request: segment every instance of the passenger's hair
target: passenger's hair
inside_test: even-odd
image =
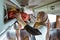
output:
[[[44,21],[45,23],[48,18],[48,16],[45,12],[41,11],[42,12],[38,12],[37,16],[39,16],[41,21],[38,23],[36,22],[34,25],[34,27],[38,27],[40,25],[45,25]],[[38,17],[37,18],[38,20]]]
[[[60,40],[60,29],[53,29],[50,33],[50,35],[49,40]]]
[[[45,22],[47,20],[48,16],[47,13],[44,12],[42,10],[41,12],[38,12],[38,15],[37,16],[39,15],[40,16],[40,18],[43,18],[41,19],[42,20],[42,22]],[[42,19],[43,19],[43,20]]]
[[[28,39],[29,40],[29,36],[30,36],[28,32],[24,29],[20,30],[20,32],[21,40],[25,40]]]

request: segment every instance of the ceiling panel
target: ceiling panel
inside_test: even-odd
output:
[[[40,11],[43,11],[49,14],[51,14],[60,15],[60,1],[49,5],[48,5],[35,9],[35,11],[36,13]],[[55,9],[52,9],[52,7],[50,6],[55,6],[53,7]]]
[[[53,2],[57,0],[29,0],[29,6],[38,5],[33,7],[35,8],[46,4]]]
[[[28,5],[29,0],[15,0],[20,4],[18,5],[24,6]]]
[[[19,2],[20,5],[21,3],[24,4],[28,3],[28,6],[30,7],[34,6],[32,7],[37,7],[34,5],[42,6],[42,5],[50,3],[55,1],[57,0],[17,0],[15,1]]]
[[[41,0],[29,0],[29,6],[32,5],[37,5],[43,1]]]

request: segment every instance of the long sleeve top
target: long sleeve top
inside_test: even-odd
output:
[[[43,34],[39,35],[35,35],[35,39],[38,40],[46,40],[46,39],[47,27],[45,26],[40,26],[40,28],[38,30]],[[28,28],[32,26],[27,25],[26,24],[25,29],[29,30],[31,28]],[[31,29],[30,31],[32,32]],[[33,34],[35,34],[34,32]],[[34,31],[35,31],[35,30],[34,29]]]

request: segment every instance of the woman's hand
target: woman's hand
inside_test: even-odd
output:
[[[23,28],[24,26],[25,28],[26,24],[23,20],[20,13],[16,13],[16,18],[18,22],[18,23],[22,25]]]

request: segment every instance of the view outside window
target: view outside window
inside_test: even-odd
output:
[[[56,15],[50,14],[48,14],[48,19],[49,17],[50,22],[56,22]]]

